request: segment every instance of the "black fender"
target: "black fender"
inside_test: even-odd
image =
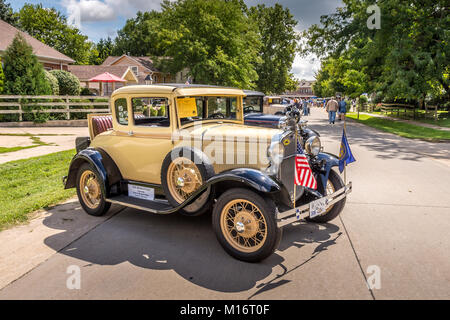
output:
[[[329,173],[332,168],[332,167],[339,166],[339,160],[338,156],[335,155],[330,153],[324,152],[320,152],[317,156],[317,161],[320,162],[324,163],[324,165],[318,174],[322,189],[317,188],[324,191],[326,190],[326,186],[328,179]]]
[[[273,193],[277,192],[281,190],[281,186],[268,175],[261,171],[255,169],[247,168],[240,168],[226,171],[216,175],[208,180],[206,184],[215,185],[222,182],[236,182],[247,186],[261,193]]]
[[[310,137],[315,135],[316,136],[320,137],[319,131],[318,133],[316,130],[310,128],[306,128],[304,129],[303,130],[307,136],[307,138],[311,138]]]
[[[244,168],[240,169],[232,169],[221,173],[214,176],[209,179],[187,199],[176,207],[158,212],[158,213],[165,214],[172,213],[181,209],[194,201],[209,187],[214,187],[216,195],[224,192],[230,188],[239,187],[247,187],[261,193],[269,195],[275,194],[281,190],[280,185],[267,175],[261,171],[249,168]]]
[[[110,187],[114,184],[122,180],[122,176],[117,166],[109,155],[103,149],[88,148],[81,151],[74,156],[69,167],[69,172],[64,184],[64,188],[67,189],[76,187],[76,178],[79,167],[84,163],[89,163],[93,165],[100,175],[102,191],[107,196],[109,196]]]

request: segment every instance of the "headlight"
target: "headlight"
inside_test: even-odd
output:
[[[269,160],[270,160],[276,164],[280,164],[282,161],[284,157],[284,147],[282,143],[280,142],[272,142],[268,148],[267,153]]]
[[[312,136],[306,141],[305,145],[305,149],[307,153],[311,155],[316,156],[318,155],[321,149],[321,143],[320,139],[316,136]]]
[[[300,120],[299,124],[300,128],[304,129],[305,127],[306,129],[307,125],[308,121],[306,120]]]
[[[287,126],[287,118],[288,117],[284,116],[280,118],[278,124],[278,128],[279,128],[283,130],[285,130]]]

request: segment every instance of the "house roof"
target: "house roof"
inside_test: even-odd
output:
[[[24,32],[19,30],[11,25],[0,19],[0,51],[5,51],[12,42],[17,33],[21,33],[25,39],[28,44],[33,48],[33,53],[39,58],[46,60],[53,60],[59,62],[72,63],[76,62],[74,60],[49,46],[34,38],[28,34]]]
[[[121,78],[126,73],[129,68],[128,66],[124,65],[107,66],[101,65],[68,65],[68,71],[75,75],[80,81],[87,81],[92,78],[100,74],[107,72]]]
[[[154,65],[153,61],[150,57],[144,56],[139,56],[141,57],[133,56],[124,55],[120,56],[110,56],[106,58],[102,65],[107,66],[119,65],[120,63],[120,59],[124,57],[130,58],[130,59],[134,60],[135,64],[136,65],[140,67],[144,68],[147,73],[154,72],[160,72]]]
[[[313,80],[301,80],[299,83],[299,87],[310,87],[316,82]]]

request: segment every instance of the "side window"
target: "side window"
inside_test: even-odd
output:
[[[137,126],[156,127],[170,127],[169,108],[168,98],[150,97],[140,97],[138,98],[132,98],[132,104],[134,124]]]
[[[115,111],[117,120],[119,124],[124,125],[128,125],[128,115],[127,102],[125,98],[120,98],[116,100],[115,101]]]

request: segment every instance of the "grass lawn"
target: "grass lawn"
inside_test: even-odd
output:
[[[68,173],[68,168],[71,160],[76,150],[69,150],[37,157],[0,164],[0,230],[4,229],[15,224],[27,221],[33,211],[51,206],[68,198],[76,194],[75,189],[63,190],[62,177]]]
[[[357,120],[357,113],[347,113],[347,117],[356,120],[356,121],[374,128],[391,133],[396,134],[403,137],[417,139],[423,139],[434,142],[446,140],[450,140],[450,131],[438,130],[419,126],[397,121],[377,117],[373,117],[369,115],[365,114],[360,114],[359,120]]]
[[[447,111],[438,110],[440,116],[437,121],[429,118],[425,118],[425,110],[415,110],[417,118],[413,119],[413,111],[408,110],[406,114],[402,111],[398,117],[396,112],[391,112],[393,113],[388,112],[387,114],[377,111],[372,112],[373,114],[377,114],[390,117],[402,119],[406,119],[424,123],[426,123],[442,127],[446,127],[450,128],[450,117]]]

